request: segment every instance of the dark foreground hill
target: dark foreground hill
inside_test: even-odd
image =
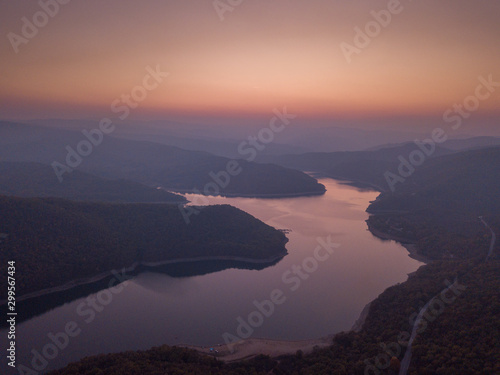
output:
[[[22,162],[0,162],[0,194],[5,195],[23,197],[54,197],[82,201],[124,202],[151,203],[167,202],[178,203],[187,201],[183,196],[146,186],[136,182],[124,180],[109,180],[76,170],[67,175],[61,183],[55,178],[53,169],[49,166],[38,163]]]
[[[192,217],[188,226],[176,205],[80,203],[57,199],[25,199],[0,196],[0,225],[2,236],[0,244],[0,283],[7,286],[7,261],[16,261],[17,271],[22,277],[17,280],[16,291],[18,296],[43,289],[56,287],[76,279],[89,277],[130,266],[137,262],[161,262],[185,259],[228,257],[243,258],[252,261],[272,262],[286,254],[284,234],[256,219],[247,213],[228,205],[211,206],[200,209],[200,213]],[[5,300],[7,288],[0,295]]]

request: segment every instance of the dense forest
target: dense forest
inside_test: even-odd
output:
[[[405,184],[401,185],[395,193],[383,193],[368,207],[368,212],[373,214],[368,221],[369,227],[403,241],[417,244],[420,253],[430,259],[453,258],[467,258],[486,255],[490,232],[478,217],[482,217],[491,225],[498,223],[500,208],[500,190],[498,182],[500,178],[500,146],[445,156],[434,159],[416,171]]]
[[[393,210],[404,211],[414,211],[426,209],[443,210],[476,215],[497,214],[500,209],[500,202],[497,198],[500,191],[498,184],[500,180],[500,147],[483,149],[465,152],[432,159],[418,168],[405,182],[397,185],[395,193],[384,193],[369,207],[369,212],[389,211]]]
[[[284,234],[240,210],[228,205],[208,206],[199,210],[199,214],[191,217],[191,223],[187,225],[177,205],[141,204],[112,204],[75,202],[58,199],[40,198],[17,198],[0,196],[0,231],[5,237],[0,244],[1,263],[0,268],[0,282],[6,286],[7,261],[16,261],[18,273],[24,276],[17,281],[17,296],[43,289],[58,286],[78,278],[91,277],[107,271],[128,267],[137,262],[159,262],[178,259],[204,257],[238,257],[258,261],[270,261],[286,255],[285,244],[287,240]],[[5,299],[5,289],[0,298]]]
[[[85,375],[89,374],[124,375],[134,375],[139,374],[150,375],[154,374],[185,375],[215,375],[268,374],[275,366],[276,362],[266,357],[262,357],[245,363],[234,365],[228,365],[213,358],[199,355],[196,351],[175,347],[163,346],[153,348],[147,351],[129,352],[91,357],[85,359],[78,363],[70,365],[64,369],[51,372],[50,375]]]

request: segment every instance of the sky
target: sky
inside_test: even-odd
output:
[[[474,95],[482,77],[500,83],[500,0],[400,0],[177,0],[66,0],[16,1],[0,0],[0,117],[6,119],[59,118],[84,118],[125,115],[125,111],[112,111],[125,103],[136,118],[155,119],[188,116],[203,118],[222,116],[241,117],[271,113],[273,109],[286,107],[292,112],[306,118],[338,121],[353,118],[377,119],[388,117],[408,119],[407,127],[415,127],[418,118],[433,118],[440,122],[446,110]],[[477,120],[482,119],[485,127],[496,128],[500,114],[500,87],[490,88],[488,98],[482,96],[473,112]],[[150,81],[151,70],[162,71],[161,81]],[[123,95],[129,95],[135,90],[137,101],[124,102]],[[145,78],[149,90],[143,90]]]

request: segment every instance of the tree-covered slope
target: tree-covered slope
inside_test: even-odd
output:
[[[83,201],[128,202],[142,202],[146,203],[159,202],[186,202],[185,198],[179,195],[152,188],[133,181],[121,180],[109,180],[76,170],[67,175],[63,181],[59,182],[50,166],[38,163],[22,162],[0,162],[0,194],[22,197],[53,197]]]
[[[369,207],[372,212],[394,209],[401,210],[414,210],[427,208],[450,209],[462,212],[479,214],[497,213],[500,209],[500,202],[497,198],[500,194],[500,146],[484,149],[464,152],[432,159],[425,164],[417,168],[404,184],[400,184],[395,192],[383,194],[380,198]]]
[[[260,375],[270,374],[275,366],[275,361],[270,360],[266,357],[256,359],[244,364],[229,365],[210,357],[202,356],[193,350],[175,347],[164,346],[153,348],[147,351],[129,352],[89,357],[78,363],[72,364],[61,370],[51,372],[50,375],[88,375],[92,374],[121,375],[218,375],[241,375],[245,374]]]
[[[272,261],[286,254],[286,237],[280,232],[238,209],[225,205],[200,208],[200,213],[191,217],[190,225],[186,224],[177,206],[171,205],[80,203],[57,199],[26,199],[0,196],[0,233],[5,235],[0,244],[0,282],[6,286],[7,270],[7,261],[16,261],[17,271],[22,277],[17,282],[17,295],[57,286],[79,278],[91,277],[103,272],[130,266],[136,262],[158,262],[188,258],[209,257],[239,257],[257,261]],[[6,289],[1,293],[1,299],[5,299]]]
[[[498,220],[500,209],[500,147],[465,152],[433,159],[415,171],[413,175],[393,193],[382,193],[367,211],[374,214],[368,220],[370,228],[394,238],[402,238],[417,244],[420,254],[431,259],[485,257],[490,234],[479,217],[483,217],[487,223],[493,224]]]

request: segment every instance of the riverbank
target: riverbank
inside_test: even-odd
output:
[[[361,331],[362,328],[368,316],[370,307],[372,302],[370,302],[364,307],[359,317],[354,324],[351,329],[351,331],[357,332]]]
[[[201,354],[210,355],[227,363],[250,359],[259,355],[267,355],[273,358],[283,355],[293,355],[299,350],[306,354],[310,353],[316,348],[323,348],[331,346],[334,335],[330,335],[322,338],[298,341],[276,340],[253,338],[239,341],[230,345],[222,344],[212,347],[213,348],[189,345],[178,345],[176,346],[195,350]]]
[[[237,198],[244,198],[267,199],[283,199],[290,198],[311,197],[324,195],[326,193],[326,189],[310,192],[297,193],[283,194],[240,194],[222,193],[216,196],[204,195],[204,198],[209,199],[212,197]],[[183,191],[167,189],[165,190],[169,192],[174,192],[183,196],[191,194],[199,194],[199,192],[191,190],[187,190]],[[188,202],[180,202],[183,204],[190,203],[189,199]]]
[[[384,240],[391,240],[397,242],[407,250],[411,258],[426,264],[428,264],[433,261],[433,260],[421,254],[420,253],[417,245],[410,240],[410,239],[393,235],[383,232],[375,228],[368,223],[368,230],[373,235],[378,238]]]
[[[366,189],[382,193],[388,190],[381,187],[381,186],[368,181],[356,180],[351,179],[346,177],[336,175],[336,176],[323,172],[305,172],[309,175],[315,178],[329,178],[334,180],[342,184],[347,185],[361,189]]]
[[[253,358],[259,355],[266,355],[272,358],[278,357],[284,355],[295,355],[299,350],[308,355],[316,349],[327,348],[333,344],[333,339],[337,334],[332,334],[321,338],[304,340],[277,340],[257,338],[246,339],[229,345],[225,344],[220,344],[210,347],[182,344],[175,346],[194,350],[201,354],[212,356],[227,363],[236,362]],[[363,309],[350,331],[359,332],[364,324],[369,314],[369,310],[372,302],[369,302]]]

